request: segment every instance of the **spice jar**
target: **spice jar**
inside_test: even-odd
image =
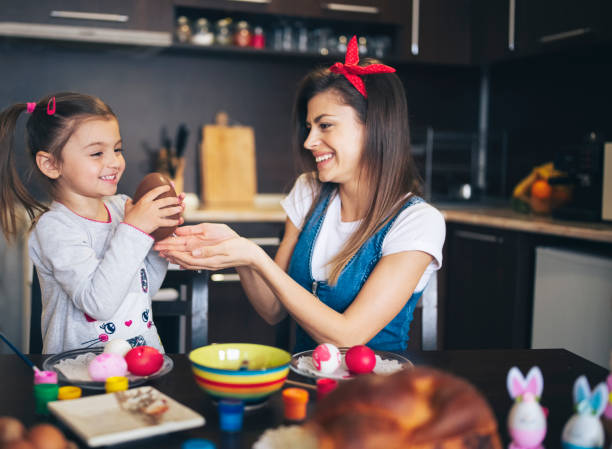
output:
[[[216,32],[215,39],[217,44],[225,46],[232,44],[232,36],[230,32],[231,22],[232,24],[232,18],[224,18],[217,21],[216,26]]]
[[[247,47],[251,45],[252,36],[251,31],[249,25],[246,21],[239,21],[236,26],[236,30],[234,36],[234,45],[241,47]]]
[[[192,38],[192,43],[199,45],[208,46],[213,44],[214,40],[214,34],[210,31],[209,26],[209,21],[205,18],[199,18],[196,23],[195,32]]]
[[[179,42],[184,43],[189,42],[192,34],[188,19],[184,16],[180,16],[177,20],[176,30],[175,31],[176,37]]]
[[[264,35],[262,27],[258,26],[255,26],[253,36],[251,42],[252,47],[259,49],[261,49],[265,48],[265,35]]]

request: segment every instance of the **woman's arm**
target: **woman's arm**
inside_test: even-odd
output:
[[[422,251],[406,251],[386,256],[380,260],[352,305],[343,313],[339,313],[330,308],[292,279],[286,272],[299,232],[289,220],[286,226],[286,232],[274,262],[260,247],[246,239],[238,237],[228,239],[211,246],[201,246],[190,253],[173,251],[167,251],[168,256],[186,268],[216,270],[231,267],[237,267],[250,300],[259,313],[269,322],[275,322],[284,315],[283,308],[318,342],[330,342],[340,346],[351,346],[369,341],[396,316],[412,294],[419,280],[433,257]]]
[[[351,346],[368,342],[400,312],[412,294],[419,280],[432,258],[429,254],[419,251],[408,251],[386,256],[380,260],[352,304],[344,313],[338,313],[323,303],[293,280],[285,273],[279,273],[276,267],[270,264],[264,259],[257,263],[257,270],[295,320],[317,343],[329,342],[339,346]]]

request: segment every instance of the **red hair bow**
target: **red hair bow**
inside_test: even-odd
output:
[[[364,83],[361,76],[365,75],[383,73],[391,73],[396,71],[395,68],[382,64],[373,64],[366,66],[358,66],[359,58],[358,46],[356,36],[353,36],[348,44],[344,63],[337,62],[328,69],[332,72],[344,75],[351,84],[367,99],[367,94]]]

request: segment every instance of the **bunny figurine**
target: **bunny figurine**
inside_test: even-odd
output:
[[[507,387],[510,395],[515,401],[510,411],[507,422],[509,433],[512,439],[509,449],[544,449],[541,444],[545,437],[547,429],[546,416],[544,409],[540,406],[539,402],[543,389],[543,376],[538,366],[530,368],[526,380],[517,367],[512,367],[509,371],[507,377]]]
[[[608,390],[605,384],[602,382],[591,392],[589,384],[585,376],[580,376],[574,384],[573,395],[576,412],[568,421],[564,427],[562,434],[562,445],[563,449],[599,449],[603,448],[604,440],[604,433],[600,418],[606,406],[608,399]]]

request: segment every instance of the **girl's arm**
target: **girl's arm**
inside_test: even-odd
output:
[[[299,233],[289,220],[286,234],[277,256],[278,264],[274,261],[258,246],[244,238],[234,237],[212,246],[201,246],[190,253],[173,251],[165,252],[186,268],[215,270],[235,266],[240,267],[241,277],[250,286],[244,287],[255,308],[270,322],[282,315],[283,307],[317,342],[330,342],[340,346],[351,346],[369,341],[397,315],[414,291],[421,276],[432,259],[432,255],[419,251],[406,251],[386,256],[380,260],[355,300],[344,313],[339,313],[330,308],[292,279],[286,272]]]
[[[38,268],[54,278],[64,292],[69,296],[75,307],[97,320],[110,319],[119,307],[127,294],[143,261],[153,244],[153,239],[148,235],[122,222],[116,229],[103,256],[99,258],[92,246],[89,234],[64,217],[55,215],[49,211],[41,217],[34,230],[31,241],[32,258]]]

